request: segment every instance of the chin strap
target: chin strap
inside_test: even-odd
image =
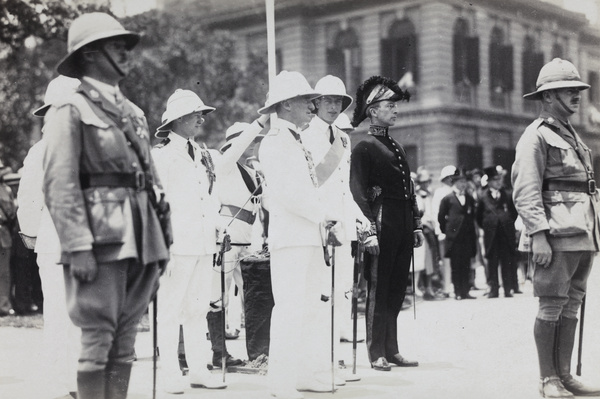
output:
[[[562,106],[563,110],[569,113],[570,114],[574,114],[575,112],[568,106],[564,103],[556,91],[555,93],[555,97],[560,105]]]
[[[120,76],[124,77],[126,74],[116,63],[103,46],[98,46],[100,47],[100,51],[105,57]]]

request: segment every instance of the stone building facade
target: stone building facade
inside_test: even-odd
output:
[[[578,67],[583,79],[592,85],[592,89],[584,93],[581,111],[571,120],[585,142],[592,146],[596,155],[595,169],[600,172],[600,32],[590,27],[584,15],[567,11],[560,7],[537,0],[481,0],[469,2],[453,0],[275,0],[277,70],[296,70],[302,72],[313,86],[320,77],[330,73],[343,78],[350,94],[354,94],[358,84],[370,76],[380,74],[402,81],[412,94],[411,103],[401,105],[399,119],[391,134],[406,146],[412,168],[423,165],[436,175],[447,163],[470,169],[500,164],[509,170],[514,158],[514,148],[523,130],[537,116],[539,104],[523,100],[522,95],[535,89],[535,80],[542,65],[555,57],[567,58]],[[203,0],[206,21],[212,28],[233,30],[238,38],[238,62],[243,65],[249,62],[252,53],[266,57],[267,43],[264,0]],[[354,133],[354,143],[367,131],[366,121]],[[169,0],[162,0],[167,9]]]

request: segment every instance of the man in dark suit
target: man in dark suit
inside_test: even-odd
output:
[[[499,165],[494,167],[488,167],[484,169],[484,175],[487,179],[487,187],[478,200],[476,219],[479,226],[483,229],[484,237],[485,255],[488,261],[488,284],[490,288],[488,298],[497,298],[499,294],[498,265],[500,264],[502,271],[502,284],[504,289],[505,297],[512,297],[511,290],[519,292],[516,270],[516,244],[515,239],[516,235],[514,223],[518,215],[510,196],[503,187],[503,183],[506,171]]]
[[[476,298],[469,294],[470,286],[470,260],[476,253],[475,210],[475,200],[466,190],[468,184],[465,174],[458,168],[452,179],[452,192],[444,197],[441,202],[438,214],[438,219],[442,233],[446,234],[445,257],[450,258],[455,298],[459,300]]]
[[[371,224],[369,235],[366,240],[365,277],[368,283],[366,318],[368,355],[372,368],[389,372],[391,363],[401,367],[418,367],[418,362],[405,359],[399,352],[397,337],[397,318],[405,297],[413,247],[420,247],[424,241],[420,218],[406,154],[400,143],[390,136],[388,129],[396,123],[398,101],[408,100],[409,94],[403,91],[390,79],[375,75],[363,83],[357,91],[357,103],[352,123],[355,127],[369,117],[371,124],[367,137],[358,143],[352,152],[350,186],[354,199]]]
[[[77,398],[82,399],[126,399],[133,359],[137,325],[157,289],[160,272],[168,257],[169,234],[164,234],[158,217],[163,214],[166,227],[169,215],[157,203],[162,191],[151,157],[148,128],[143,112],[123,96],[118,85],[131,68],[129,51],[139,42],[139,35],[125,30],[113,17],[103,13],[83,14],[71,24],[68,36],[68,54],[56,67],[60,74],[82,80],[81,86],[64,100],[54,103],[47,114],[44,135],[47,145],[44,161],[44,175],[43,186],[45,201],[60,239],[68,312],[73,323],[81,329],[81,349],[77,373]]]

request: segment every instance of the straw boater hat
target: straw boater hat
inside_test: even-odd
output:
[[[273,80],[269,91],[267,95],[267,99],[264,106],[258,110],[258,113],[263,114],[268,114],[274,112],[275,105],[281,102],[298,97],[308,97],[312,99],[319,97],[321,95],[317,91],[312,89],[310,85],[304,76],[298,72],[284,70],[277,75]]]
[[[122,37],[125,41],[126,47],[128,50],[134,47],[138,43],[140,38],[139,34],[125,30],[121,24],[114,18],[108,14],[97,12],[82,15],[73,21],[68,32],[68,54],[58,63],[57,70],[59,74],[74,78],[81,78],[81,71],[78,64],[79,51],[82,47],[99,40],[111,38]]]
[[[60,100],[75,92],[80,83],[78,79],[67,77],[68,76],[59,75],[50,82],[47,87],[44,98],[44,105],[33,111],[33,115],[39,117],[45,116],[51,105]]]
[[[214,111],[215,108],[204,104],[204,103],[197,94],[190,90],[177,89],[168,99],[166,109],[162,116],[161,120],[162,124],[157,129],[155,136],[159,138],[163,138],[167,137],[171,128],[171,123],[175,120],[183,116],[196,112],[200,112],[204,115]]]
[[[332,75],[327,75],[318,81],[315,86],[315,91],[318,92],[322,96],[339,96],[343,98],[342,103],[342,108],[341,112],[343,112],[353,103],[353,98],[346,93],[346,87],[341,79]]]
[[[357,89],[356,98],[356,106],[353,117],[352,124],[356,127],[367,118],[367,109],[371,106],[382,101],[400,101],[402,100],[409,101],[410,95],[408,91],[403,91],[392,79],[380,76],[373,76],[368,79]]]
[[[555,58],[543,66],[540,71],[536,83],[536,91],[531,93],[525,94],[523,97],[528,100],[537,100],[541,99],[543,91],[565,88],[577,88],[581,90],[585,90],[590,88],[590,85],[581,81],[580,75],[575,66],[569,61],[558,58]]]

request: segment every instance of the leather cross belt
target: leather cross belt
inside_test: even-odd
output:
[[[579,192],[583,192],[591,195],[596,193],[596,184],[595,180],[591,179],[587,181],[552,180],[544,180],[542,184],[542,191],[556,191]]]
[[[251,225],[253,224],[256,218],[256,215],[250,211],[233,205],[222,205],[219,213],[223,216],[229,216],[242,221]]]

